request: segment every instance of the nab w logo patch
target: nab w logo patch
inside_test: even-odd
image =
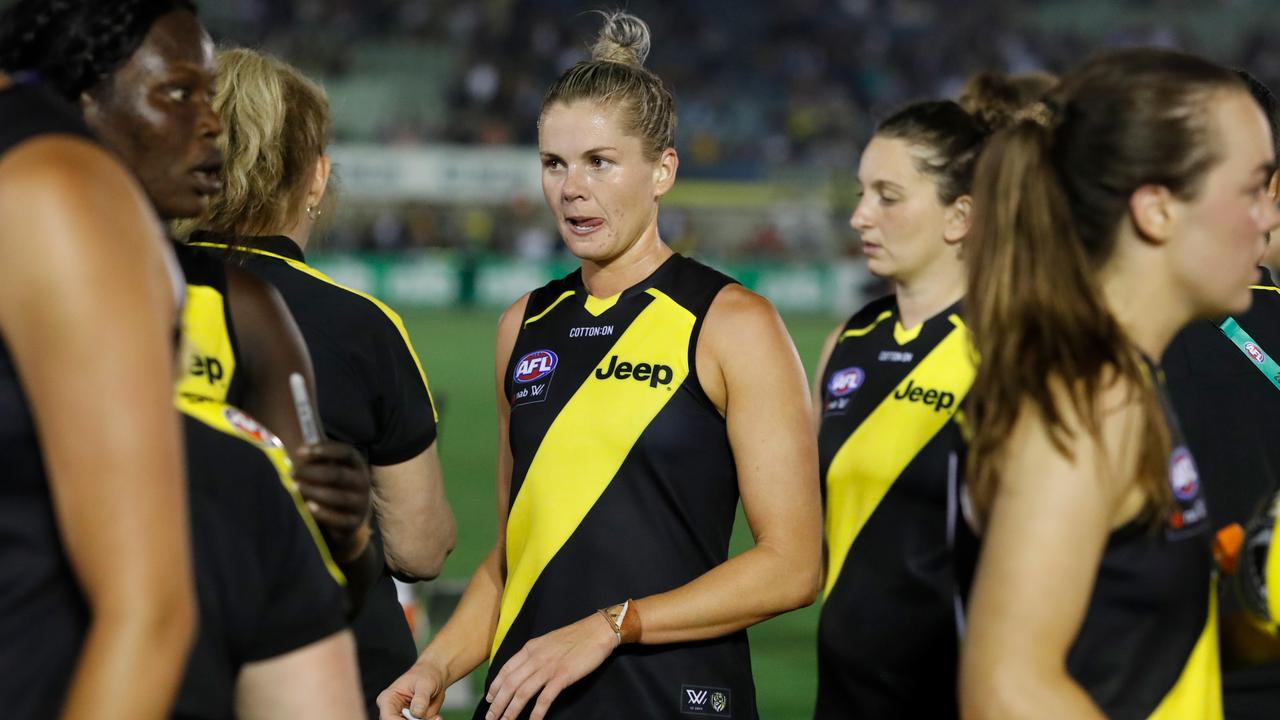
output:
[[[727,689],[702,686],[681,685],[681,713],[708,717],[731,718],[731,691]]]
[[[558,357],[555,352],[545,349],[540,349],[525,354],[516,362],[512,377],[515,384],[510,401],[513,409],[521,405],[545,401],[558,363]]]

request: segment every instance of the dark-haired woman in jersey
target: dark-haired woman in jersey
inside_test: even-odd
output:
[[[179,426],[172,405],[172,340],[180,302],[181,280],[144,195],[117,160],[91,140],[84,123],[31,76],[14,78],[0,72],[0,669],[0,707],[5,718],[164,717],[171,705],[193,634],[195,611]],[[2,34],[23,30],[0,21]]]
[[[1211,523],[1194,461],[1184,445],[1155,363],[1177,331],[1192,319],[1239,312],[1247,308],[1265,233],[1280,224],[1280,216],[1266,193],[1275,160],[1266,120],[1235,73],[1201,59],[1171,51],[1136,49],[1099,54],[1066,74],[1044,102],[990,141],[975,173],[974,201],[978,214],[965,249],[970,268],[965,310],[981,361],[966,410],[973,432],[966,480],[969,516],[983,539],[962,646],[960,696],[963,714],[973,718],[1222,718]]]
[[[445,496],[437,451],[435,410],[425,373],[398,314],[374,297],[343,287],[306,263],[304,254],[324,202],[330,167],[326,152],[330,106],[322,88],[285,63],[248,49],[233,49],[218,54],[219,89],[213,101],[225,128],[223,185],[201,217],[181,225],[203,229],[190,235],[189,243],[243,267],[277,287],[297,321],[314,365],[322,427],[327,435],[357,447],[371,467],[373,484],[373,542],[381,546],[388,572],[381,574],[353,623],[367,710],[376,717],[375,697],[416,660],[417,650],[391,575],[408,582],[436,577],[456,537],[453,517]]]
[[[965,444],[953,419],[966,396],[975,373],[974,358],[960,307],[966,281],[961,249],[972,219],[972,171],[992,127],[949,100],[908,105],[881,123],[862,155],[858,177],[863,192],[850,222],[859,235],[870,272],[893,283],[893,294],[874,301],[831,332],[820,362],[815,391],[826,520],[825,596],[819,629],[819,673],[816,718],[955,717],[956,632],[953,570],[947,520]],[[1000,122],[999,117],[986,112],[987,122]]]
[[[0,36],[0,68],[36,71],[65,100],[79,104],[88,125],[137,177],[162,221],[198,216],[220,186],[221,153],[216,142],[223,127],[211,104],[215,72],[212,41],[197,18],[192,0],[57,0],[19,0],[6,13],[28,29]],[[261,419],[291,450],[299,483],[333,550],[349,575],[352,604],[357,604],[381,568],[381,556],[368,540],[369,473],[358,453],[348,445],[327,441],[305,447],[287,379],[295,372],[311,379],[310,361],[293,320],[278,293],[263,281],[218,259],[175,244],[188,286],[184,315],[183,373],[178,385],[178,394],[230,403]]]
[[[701,264],[673,253],[657,234],[658,201],[672,187],[677,169],[672,98],[657,77],[640,66],[649,46],[648,28],[633,15],[609,14],[592,59],[569,69],[548,92],[540,120],[543,192],[567,246],[582,268],[519,299],[499,321],[495,377],[499,412],[498,545],[474,576],[456,611],[416,664],[380,697],[381,718],[393,720],[407,707],[418,717],[435,717],[447,686],[489,658],[490,668],[477,718],[556,718],[757,717],[745,627],[812,601],[818,587],[820,544],[816,453],[802,368],[784,328],[769,303]],[[757,542],[753,548],[728,560],[728,543],[739,496]]]

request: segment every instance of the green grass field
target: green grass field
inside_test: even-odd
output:
[[[495,528],[494,465],[496,438],[492,372],[496,311],[417,310],[404,313],[405,323],[427,370],[441,414],[440,450],[449,497],[458,523],[458,543],[445,566],[442,579],[464,580],[493,545]],[[749,630],[761,718],[795,720],[811,717],[816,687],[815,637],[818,613],[816,606],[763,623]],[[811,376],[824,338],[839,319],[827,316],[789,316],[785,321]],[[750,534],[740,513],[733,542],[734,553],[750,546]],[[446,720],[459,720],[470,716],[470,711],[445,713]]]

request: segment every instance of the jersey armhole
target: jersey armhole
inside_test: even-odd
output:
[[[690,371],[686,379],[686,383],[690,392],[697,401],[704,406],[724,423],[725,417],[707,394],[698,375],[697,360],[698,345],[702,329],[707,315],[716,298],[726,288],[732,285],[740,285],[736,281],[728,280],[709,293],[709,298],[702,304],[701,311],[695,315],[695,322],[690,337],[688,352],[688,360]]]
[[[219,289],[223,294],[223,316],[232,356],[236,361],[236,372],[233,373],[227,388],[226,403],[242,408],[244,404],[244,369],[241,362],[242,356],[231,308],[232,299],[229,289],[229,282],[225,274],[225,263],[220,258],[217,263],[223,270],[222,285]]]

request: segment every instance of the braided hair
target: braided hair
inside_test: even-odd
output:
[[[143,41],[154,23],[161,17],[175,10],[197,11],[194,0],[19,0],[0,16],[0,70],[11,72],[36,72],[48,88],[68,100],[74,101],[83,93],[91,90],[127,62]]]

